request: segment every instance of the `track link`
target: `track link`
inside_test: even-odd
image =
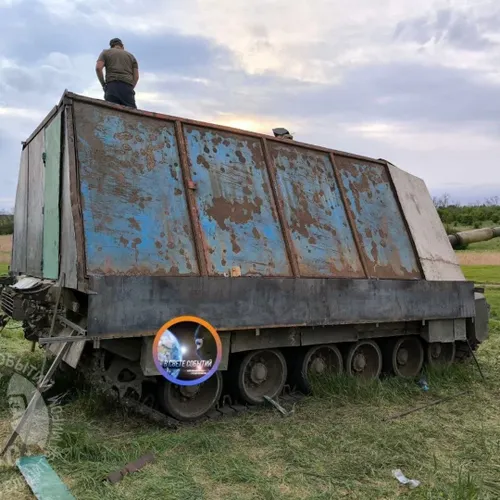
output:
[[[92,387],[96,389],[107,398],[114,400],[118,404],[145,418],[170,430],[179,430],[185,428],[192,428],[207,422],[237,417],[244,414],[265,412],[271,408],[269,404],[265,403],[254,405],[235,400],[228,394],[224,394],[213,409],[194,421],[185,421],[179,420],[159,410],[157,402],[146,404],[148,396],[137,398],[122,395],[117,391],[110,388],[109,383],[105,378],[104,355],[102,351],[92,356],[91,363],[86,366],[85,376]],[[285,385],[280,393],[274,400],[281,405],[295,405],[309,396],[297,388],[292,389],[289,385]],[[464,361],[471,357],[471,352],[466,342],[456,342],[456,348],[455,363]],[[477,350],[478,344],[474,343],[470,345],[473,351]]]

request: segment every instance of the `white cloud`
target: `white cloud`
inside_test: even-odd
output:
[[[480,183],[486,178],[500,186],[495,160],[500,152],[496,126],[477,95],[458,97],[453,91],[455,74],[442,68],[463,70],[466,82],[456,82],[466,90],[469,82],[500,87],[499,5],[494,1],[440,0],[373,0],[313,0],[306,2],[283,0],[257,0],[247,3],[228,0],[142,0],[37,0],[49,10],[54,24],[47,33],[60,29],[59,37],[70,23],[99,27],[97,39],[93,31],[80,53],[70,55],[71,47],[63,43],[31,48],[28,63],[15,52],[0,58],[0,132],[13,138],[26,138],[59,98],[64,88],[96,98],[104,97],[93,70],[98,49],[112,37],[120,36],[129,50],[151,56],[145,65],[140,57],[141,76],[136,97],[140,108],[269,133],[274,126],[286,126],[298,139],[356,153],[385,158],[424,178],[431,187],[451,182]],[[151,67],[151,61],[160,61],[172,47],[164,48],[161,40],[173,40],[196,35],[196,44],[207,47],[213,41],[228,53],[192,70],[180,63],[175,67]],[[410,75],[379,70],[398,63],[414,68]],[[149,45],[147,51],[140,43],[157,34],[157,46]],[[438,77],[429,78],[435,72],[447,79],[450,93]],[[498,107],[492,98],[492,116]],[[477,40],[487,43],[479,51]],[[6,6],[6,0],[0,0],[0,7]],[[13,3],[12,9],[25,7]],[[25,21],[35,27],[36,20]],[[469,175],[473,164],[474,178]]]
[[[494,1],[438,0],[379,0],[376,5],[370,0],[355,0],[347,5],[345,0],[316,0],[309,2],[291,2],[287,0],[256,0],[244,3],[231,0],[182,0],[149,2],[136,9],[134,1],[102,3],[98,0],[40,0],[57,16],[65,17],[75,15],[79,6],[85,5],[87,14],[80,15],[93,18],[95,22],[105,22],[115,31],[130,30],[140,33],[171,33],[205,36],[234,51],[242,67],[251,75],[272,71],[304,81],[334,83],[347,68],[371,63],[418,62],[456,68],[468,68],[486,72],[495,71],[500,61],[500,48],[483,53],[450,46],[445,39],[432,39],[424,45],[402,40],[394,43],[393,36],[398,23],[427,16],[432,22],[441,8],[464,14],[473,24],[477,19],[498,14],[499,8]],[[485,36],[499,36],[495,30],[485,30]]]

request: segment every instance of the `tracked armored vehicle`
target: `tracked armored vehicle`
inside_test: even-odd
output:
[[[195,420],[226,404],[257,405],[280,394],[286,385],[308,391],[310,373],[345,372],[353,376],[378,377],[383,370],[405,378],[417,376],[425,363],[453,363],[488,337],[488,307],[484,297],[465,279],[424,182],[388,162],[285,139],[131,109],[65,92],[60,102],[23,144],[15,208],[15,228],[10,278],[2,288],[1,305],[7,315],[22,322],[26,338],[54,351],[62,341],[72,345],[63,358],[66,365],[84,372],[95,384],[163,410],[178,420]],[[152,341],[164,322],[181,315],[196,315],[214,325],[222,340],[222,359],[217,373],[194,390],[186,391],[161,376],[153,360]]]

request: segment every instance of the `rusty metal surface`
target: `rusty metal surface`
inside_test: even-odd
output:
[[[194,240],[199,268],[203,276],[208,276],[207,250],[207,246],[200,222],[198,209],[193,191],[195,185],[191,177],[191,171],[189,167],[184,136],[184,132],[180,121],[175,121],[175,128],[177,143],[179,146],[179,152],[180,162],[182,170],[186,195],[186,199],[189,211],[191,226],[195,236]]]
[[[289,261],[291,265],[293,275],[296,277],[300,277],[300,272],[298,258],[294,248],[289,222],[287,220],[285,213],[285,205],[284,198],[278,187],[278,183],[276,173],[269,151],[267,140],[263,137],[261,141],[266,165],[271,184],[271,188],[278,211],[279,222],[282,228],[284,240]]]
[[[14,226],[13,243],[11,265],[11,271],[17,273],[22,273],[26,272],[27,267],[27,230],[28,222],[27,218],[28,214],[28,167],[28,154],[29,150],[27,147],[22,150],[18,178],[14,215]]]
[[[75,102],[74,113],[80,179],[88,274],[111,274],[187,275],[199,273],[186,201],[186,197],[173,122],[169,123]]]
[[[363,162],[336,155],[335,161],[346,195],[348,203],[348,208],[356,225],[356,229],[370,277],[401,279],[418,279],[422,277],[412,242],[396,198],[393,192],[385,166],[372,162]]]
[[[44,186],[44,166],[43,162],[44,144],[44,131],[42,128],[28,146],[29,151],[28,200],[27,263],[27,273],[32,276],[38,277],[42,277],[43,228]]]
[[[72,103],[70,105],[66,106],[64,111],[66,124],[65,131],[68,138],[67,143],[68,151],[70,186],[70,200],[75,232],[75,240],[77,255],[76,267],[77,277],[77,286],[79,290],[86,290],[86,262],[85,239],[83,223],[83,218],[82,201],[80,187],[79,164],[78,165],[74,114]]]
[[[66,114],[71,112],[71,108],[66,108],[63,115],[63,151],[61,169],[61,181],[60,216],[61,220],[60,243],[61,260],[60,265],[60,270],[64,275],[65,280],[64,286],[69,288],[78,289],[78,284],[77,263],[78,263],[76,235],[72,210],[71,195],[70,172],[70,152],[75,152],[70,150],[69,136],[67,128],[68,121]]]
[[[310,277],[364,277],[364,273],[335,178],[332,165],[328,154],[322,152],[312,151],[286,144],[272,143],[269,148],[277,183],[284,201],[284,211],[287,222],[290,228],[295,251],[298,256],[300,275]]]
[[[209,275],[230,275],[235,267],[242,276],[256,275],[273,276],[291,276],[292,272],[288,259],[282,232],[272,194],[267,170],[260,141],[248,136],[231,134],[214,130],[188,126],[184,126],[188,160],[190,165],[192,179],[196,185],[195,194],[201,224],[208,249]]]
[[[239,135],[242,134],[248,137],[253,137],[259,139],[264,138],[270,142],[281,142],[281,140],[270,135],[243,130],[221,125],[189,119],[181,118],[177,116],[167,115],[160,113],[130,108],[124,110],[122,106],[116,105],[102,100],[91,98],[70,92],[65,92],[61,101],[66,100],[72,100],[110,110],[117,111],[123,111],[129,115],[133,115],[153,118],[157,120],[170,122],[181,121],[184,125],[211,129]],[[381,160],[347,152],[334,150],[314,144],[303,143],[294,139],[294,145],[306,148],[329,153],[331,152],[354,159],[361,160],[365,160],[385,165],[385,160]]]

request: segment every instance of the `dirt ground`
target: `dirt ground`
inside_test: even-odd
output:
[[[468,251],[458,253],[458,260],[460,265],[489,265],[500,266],[500,252],[480,252]]]
[[[0,235],[0,263],[10,263],[12,246],[12,235]]]

